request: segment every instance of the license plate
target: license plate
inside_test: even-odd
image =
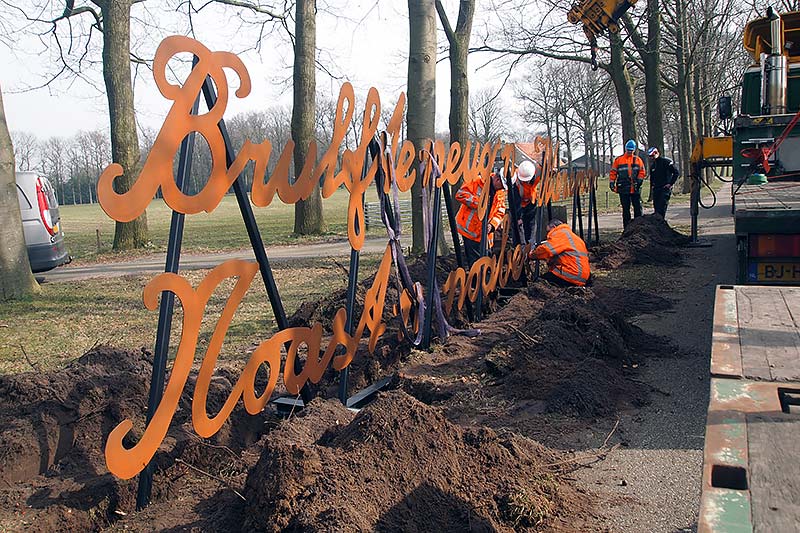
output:
[[[800,284],[800,262],[759,262],[750,264],[748,281],[761,282],[793,283]]]

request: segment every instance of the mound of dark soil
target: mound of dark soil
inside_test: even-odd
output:
[[[249,472],[245,492],[247,507],[244,530],[271,531],[524,531],[556,526],[568,508],[573,514],[581,507],[571,488],[555,481],[557,455],[528,439],[511,434],[499,435],[490,429],[465,429],[449,422],[437,411],[398,390],[382,394],[377,401],[354,416],[335,401],[315,401],[298,418],[285,423],[266,437],[264,450],[256,466]]]
[[[515,296],[508,305],[478,325],[484,334],[476,338],[453,337],[437,351],[404,369],[398,386],[424,402],[444,408],[447,416],[460,423],[495,425],[496,419],[509,428],[509,418],[520,420],[540,417],[550,413],[572,418],[593,418],[610,416],[622,409],[641,405],[647,401],[647,387],[626,377],[646,358],[672,355],[675,351],[667,340],[644,333],[640,328],[627,322],[625,316],[635,315],[637,296],[644,302],[637,307],[669,306],[669,302],[642,294],[605,287],[560,289],[546,283],[536,283],[529,288],[528,294]],[[525,414],[514,411],[525,408]]]
[[[623,368],[646,355],[639,350],[643,344],[637,339],[648,336],[638,328],[629,324],[618,314],[611,312],[591,290],[567,290],[550,300],[520,328],[521,334],[507,345],[507,367],[514,370],[500,376],[503,388],[509,396],[517,400],[544,400],[547,411],[589,417],[609,415],[624,406],[643,402],[646,394],[638,384],[625,379]]]
[[[626,264],[666,265],[679,265],[683,261],[677,248],[688,243],[690,238],[670,228],[666,221],[658,215],[647,215],[633,219],[617,241],[595,247],[591,250],[595,261],[600,268],[615,269]]]
[[[104,446],[110,431],[124,419],[131,419],[138,432],[144,428],[152,363],[148,353],[98,347],[59,371],[0,376],[0,530],[18,530],[33,522],[39,530],[60,531],[83,531],[100,529],[135,511],[137,479],[121,480],[109,473],[105,465]],[[240,406],[216,436],[209,441],[202,441],[190,427],[193,378],[186,388],[166,439],[154,458],[155,473],[152,501],[157,502],[173,497],[191,478],[187,464],[242,484],[249,465],[239,457],[241,451],[259,438],[264,429],[264,418],[248,416]],[[232,387],[233,372],[220,368],[209,387],[208,413],[218,412]],[[219,481],[204,479],[193,490],[213,493],[219,489]]]

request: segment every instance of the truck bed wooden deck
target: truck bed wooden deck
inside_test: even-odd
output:
[[[800,287],[718,286],[716,294],[711,360],[711,388],[706,432],[699,532],[747,532],[800,531]]]
[[[737,216],[747,217],[749,211],[761,211],[774,212],[778,214],[786,214],[786,211],[796,210],[800,214],[800,182],[792,181],[776,181],[761,185],[752,185],[744,184],[735,195],[735,211]]]

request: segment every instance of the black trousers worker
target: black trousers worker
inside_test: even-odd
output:
[[[663,187],[659,189],[654,188],[652,196],[653,200],[654,208],[654,212],[664,218],[666,213],[671,195],[671,190],[665,189]]]
[[[631,206],[633,206],[633,218],[642,216],[643,212],[642,211],[641,197],[639,192],[634,193],[619,193],[620,202],[622,207],[623,227],[626,228],[631,220]]]

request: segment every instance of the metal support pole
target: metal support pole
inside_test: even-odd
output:
[[[513,178],[510,172],[506,178],[506,183],[508,191],[508,198],[509,208],[511,215],[511,224],[510,224],[512,239],[512,244],[516,246],[524,243],[525,237],[521,222],[519,210],[521,207],[521,201],[520,201],[517,187],[513,183]]]
[[[238,178],[233,183],[233,188],[236,198],[261,274],[279,330],[283,330],[289,327],[288,321],[269,262],[259,230],[244,185]],[[226,162],[229,169],[235,160],[235,155],[226,126],[222,118],[218,125],[226,147]],[[217,95],[210,78],[208,76],[203,85],[203,92],[208,109],[212,109],[216,103]],[[306,404],[312,399],[309,387],[305,384],[301,391],[301,397]],[[296,356],[295,361],[295,373],[299,374],[302,370],[302,364]]]
[[[577,206],[578,200],[577,198],[578,194],[577,190],[573,192],[572,203],[572,220],[571,229],[574,234],[577,229]]]
[[[698,225],[699,205],[700,183],[700,175],[701,169],[699,164],[693,164],[691,177],[692,179],[691,185],[690,204],[691,226],[691,236],[690,243],[698,243]]]
[[[577,208],[578,216],[577,214],[578,221],[579,235],[581,239],[584,239],[584,229],[582,207],[582,201],[580,191],[578,191],[577,198]]]
[[[487,181],[484,185],[489,187],[487,209],[482,222],[480,249],[481,257],[485,257],[487,254],[488,232],[489,219],[491,214],[495,193],[491,177],[490,175]],[[482,317],[483,293],[483,273],[478,280],[478,289],[476,301],[475,320],[480,321]]]
[[[351,248],[348,276],[348,285],[346,299],[346,317],[345,328],[348,334],[353,335],[353,328],[358,278],[358,274],[360,259],[360,251]],[[339,376],[340,381],[339,386],[339,398],[343,405],[347,406],[349,394],[349,365],[340,371]],[[365,154],[365,159],[362,168],[362,181],[370,166],[371,160],[371,155],[369,151]],[[365,200],[363,193],[361,198],[362,208],[364,212]],[[363,230],[356,225],[356,232],[359,233]],[[358,224],[357,217],[354,223]]]
[[[457,265],[463,268],[464,266],[463,252],[455,220],[456,213],[454,211],[452,194],[449,183],[445,182],[442,186],[445,206],[455,253]]]
[[[446,211],[447,215],[455,252],[457,266],[466,269],[461,243],[457,229],[455,218],[456,217],[450,185],[445,182],[442,186],[444,196]],[[467,316],[470,321],[474,321],[474,314],[472,304],[470,300],[466,299]]]
[[[146,426],[150,423],[163,397],[166,368],[174,305],[174,293],[165,290],[161,295],[153,364],[146,417]],[[165,266],[165,272],[178,273],[185,218],[184,214],[172,211]],[[178,168],[175,186],[183,192],[191,171],[195,135],[192,133],[183,139],[180,146]],[[151,460],[140,474],[138,481],[136,506],[139,511],[149,505],[152,491],[153,471]],[[198,114],[200,94],[197,95],[191,112],[192,116]],[[195,56],[193,66],[198,62]]]
[[[590,187],[588,203],[587,232],[587,237],[586,241],[587,247],[591,247],[593,238],[593,208],[595,208],[595,199],[593,186]]]
[[[434,180],[433,185],[434,191],[433,200],[432,227],[427,256],[427,283],[426,296],[427,304],[425,310],[421,348],[426,350],[430,347],[431,337],[433,308],[436,301],[434,294],[435,288],[435,273],[437,246],[439,236],[440,220],[441,187],[437,187]],[[445,182],[442,187],[448,186]]]
[[[347,315],[346,319],[345,328],[348,333],[352,335],[355,302],[357,289],[358,273],[360,257],[359,251],[351,248],[348,278],[348,284],[346,306],[346,311]],[[339,399],[346,407],[348,398],[349,366],[341,370],[339,376],[340,380],[339,387]]]
[[[592,207],[589,214],[594,218],[595,239],[595,243],[598,244],[600,243],[599,229],[599,220],[597,204],[596,191],[596,181],[593,180],[593,183],[590,192],[592,199]]]

